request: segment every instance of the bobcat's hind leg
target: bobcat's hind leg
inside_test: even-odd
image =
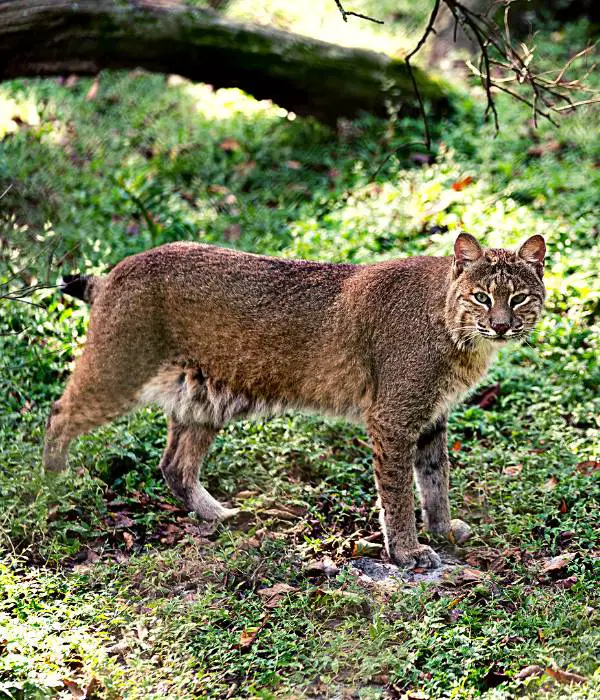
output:
[[[184,503],[185,507],[192,511],[205,520],[222,520],[236,515],[239,509],[227,509],[210,495],[200,484],[198,480],[201,463],[219,429],[205,424],[182,424],[171,418],[169,420],[168,441],[160,463],[161,470],[173,494]]]
[[[135,373],[132,372],[128,383],[121,381],[107,367],[105,372],[90,371],[89,364],[91,351],[86,351],[78,362],[66,389],[61,398],[54,403],[46,425],[43,460],[44,468],[49,471],[56,472],[63,470],[66,466],[68,446],[73,439],[102,425],[124,414],[133,408],[136,402],[136,394]],[[140,377],[139,385],[143,381]]]

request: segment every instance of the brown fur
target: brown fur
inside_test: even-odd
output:
[[[417,541],[412,494],[413,467],[427,527],[434,532],[450,533],[446,415],[452,404],[482,377],[496,349],[506,338],[522,336],[537,322],[545,293],[541,279],[545,247],[541,236],[531,237],[517,253],[501,250],[483,250],[469,234],[461,234],[456,241],[454,258],[418,257],[361,266],[275,259],[192,243],[172,243],[123,260],[106,278],[77,278],[77,294],[93,301],[87,344],[62,397],[54,406],[48,424],[44,462],[49,469],[64,468],[69,441],[147,401],[160,404],[170,417],[169,438],[160,466],[173,492],[203,518],[221,518],[233,514],[212,498],[198,483],[199,465],[217,431],[231,419],[258,413],[271,413],[288,408],[311,409],[365,422],[372,441],[375,473],[387,550],[392,560],[401,565],[438,566],[438,555]],[[510,295],[525,290],[529,299],[512,309]],[[490,307],[473,299],[477,290],[494,300]]]

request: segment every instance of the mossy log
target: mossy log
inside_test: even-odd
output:
[[[207,10],[196,9],[168,0],[53,0],[0,0],[0,79],[71,74],[94,74],[103,69],[129,69],[139,67],[153,72],[172,73],[219,87],[237,87],[260,99],[271,99],[278,104],[299,114],[310,114],[330,124],[339,117],[354,117],[362,111],[384,116],[390,104],[416,107],[417,101],[404,63],[379,53],[360,49],[347,48],[278,30],[229,20]],[[441,84],[415,67],[415,73],[422,95],[434,108],[446,105],[445,90]]]

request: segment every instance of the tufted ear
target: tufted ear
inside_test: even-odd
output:
[[[454,269],[456,277],[462,273],[466,267],[480,258],[483,254],[483,249],[477,240],[471,235],[467,233],[461,233],[457,238],[454,245]]]
[[[543,276],[544,266],[544,261],[546,252],[546,248],[544,238],[540,235],[536,234],[525,241],[521,246],[518,252],[518,257],[533,266],[540,278]]]

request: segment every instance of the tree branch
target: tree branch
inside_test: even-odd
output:
[[[372,22],[381,25],[385,23],[382,21],[366,15],[350,11],[346,11],[343,7],[340,0],[335,0],[336,5],[341,13],[344,22],[347,22],[347,18],[352,16]]]

